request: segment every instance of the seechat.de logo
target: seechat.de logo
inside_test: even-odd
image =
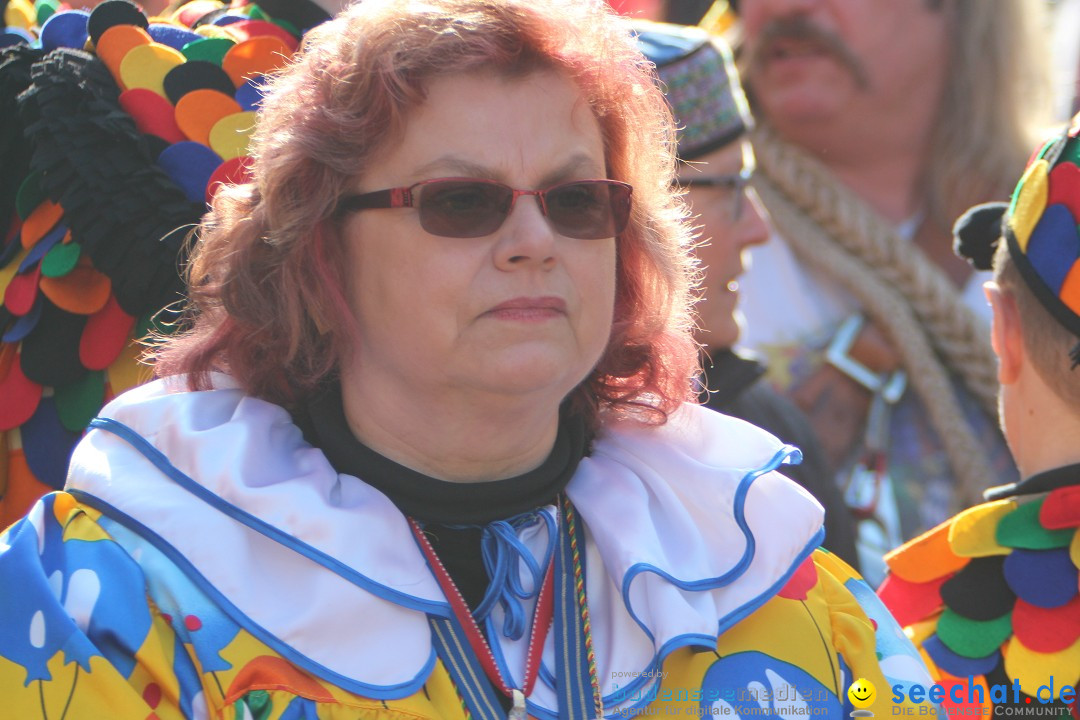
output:
[[[858,678],[849,688],[847,692],[848,698],[851,703],[856,709],[850,713],[850,717],[874,717],[874,713],[868,709],[873,703],[876,697],[876,689],[872,683],[864,678]]]

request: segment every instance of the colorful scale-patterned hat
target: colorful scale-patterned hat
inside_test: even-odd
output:
[[[0,2],[5,25],[0,38],[0,388],[0,527],[20,516],[39,494],[62,486],[70,449],[105,401],[140,381],[135,356],[154,315],[183,296],[179,271],[186,232],[198,222],[218,186],[247,178],[246,145],[254,126],[262,76],[282,66],[294,52],[304,31],[328,16],[306,0],[268,0],[254,4],[193,0],[166,17],[148,19],[137,6],[125,0],[107,0],[91,11],[59,10],[55,0]]]
[[[1005,218],[1005,235],[1011,256],[1029,286],[1042,303],[1061,324],[1080,338],[1080,190],[1080,115],[1069,130],[1046,144],[1033,157],[1015,191]]]

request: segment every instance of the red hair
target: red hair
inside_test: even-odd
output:
[[[610,340],[596,368],[572,394],[574,402],[595,425],[608,414],[628,415],[650,423],[661,423],[678,404],[693,396],[691,382],[697,363],[690,311],[696,276],[684,206],[672,192],[674,135],[668,107],[626,25],[597,0],[365,0],[309,33],[297,59],[271,82],[253,142],[253,183],[221,189],[199,231],[188,272],[189,296],[186,331],[167,339],[154,351],[157,375],[187,374],[191,389],[208,389],[211,371],[229,372],[249,394],[290,407],[334,373],[348,346],[353,320],[344,291],[344,255],[335,220],[336,203],[382,148],[400,132],[411,109],[424,102],[426,82],[435,77],[484,70],[515,77],[542,70],[560,71],[575,80],[602,126],[609,177],[635,186],[630,224],[617,239],[616,307]]]

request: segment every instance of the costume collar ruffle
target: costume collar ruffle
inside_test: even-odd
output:
[[[284,408],[244,395],[228,377],[215,376],[215,390],[186,393],[182,379],[159,380],[126,393],[102,409],[100,420],[74,452],[67,487],[117,519],[148,528],[240,624],[269,645],[305,659],[304,668],[352,692],[379,698],[402,697],[418,690],[432,667],[433,651],[426,613],[446,615],[449,608],[410,532],[406,519],[386,497],[355,477],[337,474],[320,450],[308,445]],[[642,673],[659,664],[669,651],[688,645],[714,646],[717,636],[772,596],[820,539],[823,512],[811,495],[773,471],[792,450],[755,426],[688,404],[657,429],[625,423],[603,430],[566,489],[585,528],[587,589],[598,670],[605,696],[630,685],[616,673]],[[541,681],[530,698],[530,712],[550,718],[557,702],[551,688],[555,649],[549,637]],[[523,666],[524,643],[500,638],[499,654],[510,670]],[[546,549],[546,533],[533,531],[521,538],[537,557]]]

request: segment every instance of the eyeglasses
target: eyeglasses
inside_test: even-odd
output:
[[[630,214],[632,187],[628,184],[611,180],[585,180],[562,183],[542,190],[518,190],[497,182],[483,179],[444,178],[423,181],[410,186],[347,196],[339,202],[338,212],[349,212],[373,209],[417,207],[421,227],[432,235],[456,238],[475,238],[489,235],[498,230],[509,215],[520,196],[536,195],[543,214],[559,234],[573,239],[599,239],[613,237],[625,230]]]
[[[715,187],[731,194],[730,218],[735,223],[741,218],[747,197],[747,191],[753,178],[754,170],[750,168],[745,168],[736,174],[724,174],[712,176],[704,176],[688,175],[679,179],[679,183],[684,187]]]

